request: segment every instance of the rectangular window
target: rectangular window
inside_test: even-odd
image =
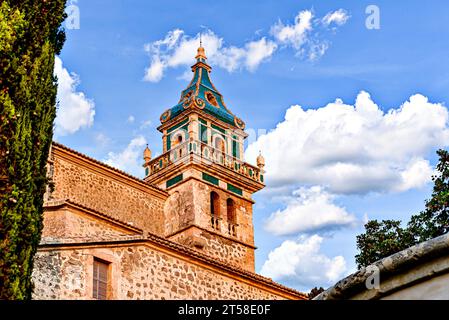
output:
[[[166,143],[167,147],[166,146],[167,151],[171,149],[171,135],[167,135],[166,139]]]
[[[108,282],[108,277],[109,263],[103,261],[98,259],[94,259],[93,268],[93,298],[100,300],[107,300]]]
[[[199,128],[200,141],[207,144],[208,140],[207,131],[207,126],[201,124],[200,123]]]
[[[238,160],[240,157],[240,145],[238,141],[233,139],[237,139],[236,135],[235,137],[234,135],[232,142],[232,153],[233,157],[237,158]]]

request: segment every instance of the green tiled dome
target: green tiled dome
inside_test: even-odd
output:
[[[223,96],[220,94],[211,81],[210,76],[211,67],[206,62],[206,57],[204,53],[204,48],[200,47],[196,57],[197,61],[195,65],[191,66],[194,73],[193,77],[187,88],[183,90],[178,104],[165,112],[161,117],[161,121],[164,122],[177,116],[193,105],[198,108],[199,108],[224,122],[243,129],[244,125],[243,121],[236,117],[226,106],[223,100]]]

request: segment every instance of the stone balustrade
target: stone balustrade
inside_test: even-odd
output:
[[[177,164],[183,161],[188,162],[190,161],[189,155],[194,155],[198,157],[206,164],[218,164],[246,177],[258,182],[263,183],[264,181],[263,173],[259,168],[249,164],[236,158],[201,141],[192,139],[178,145],[156,158],[150,161],[148,165],[149,169],[148,173],[150,176],[166,168],[172,164]]]

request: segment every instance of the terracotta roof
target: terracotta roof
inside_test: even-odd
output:
[[[129,223],[120,220],[116,218],[98,211],[94,209],[87,207],[72,200],[68,199],[63,199],[61,200],[56,200],[48,201],[44,204],[44,208],[55,208],[63,206],[68,204],[69,205],[76,207],[94,215],[102,218],[116,224],[142,234],[143,230]]]
[[[156,186],[149,184],[142,179],[141,179],[130,174],[126,172],[111,166],[77,151],[55,141],[53,141],[53,146],[63,149],[81,157],[93,162],[108,169],[125,176],[135,181],[153,189],[158,192],[168,196],[168,193],[164,190]]]
[[[54,242],[44,242],[39,245],[41,247],[55,246],[74,245],[104,244],[108,243],[133,242],[149,241],[170,249],[174,251],[182,253],[190,257],[196,258],[198,260],[236,274],[249,279],[263,283],[269,286],[296,296],[300,298],[308,299],[305,294],[277,283],[271,279],[243,269],[237,266],[216,258],[214,258],[183,245],[166,239],[160,236],[149,233],[148,234],[128,236],[123,236],[112,239],[93,239],[80,242],[75,239],[59,239]],[[116,221],[122,224],[127,224],[104,213],[101,213],[91,209],[70,200],[62,200],[56,205],[61,205],[62,202],[71,204],[89,211],[95,211],[95,213]]]

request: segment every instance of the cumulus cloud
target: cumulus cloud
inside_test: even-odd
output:
[[[350,214],[343,208],[338,206],[333,203],[335,197],[318,186],[308,188],[301,188],[293,192],[293,196],[288,199],[286,208],[282,210],[278,210],[271,215],[267,221],[266,226],[266,230],[276,235],[295,235],[299,233],[323,231],[337,229],[350,226],[356,224],[356,218]]]
[[[345,104],[339,99],[321,108],[305,110],[299,105],[292,106],[286,112],[284,121],[278,124],[274,130],[260,137],[248,146],[245,157],[249,160],[254,160],[261,149],[266,161],[266,180],[270,186],[291,185],[324,185],[331,193],[344,194],[359,194],[375,192],[403,191],[424,186],[430,179],[432,169],[425,157],[434,149],[449,145],[448,110],[443,104],[429,102],[428,97],[418,94],[414,95],[398,108],[383,112],[374,102],[368,93],[361,91],[358,96],[354,105]]]
[[[228,46],[224,46],[224,40],[210,30],[208,30],[201,35],[208,58],[210,64],[218,66],[232,72],[241,68],[245,68],[250,71],[254,71],[263,62],[270,58],[278,46],[273,41],[262,38],[256,41],[251,41],[247,43],[242,47]],[[144,80],[152,82],[157,82],[161,80],[166,69],[181,66],[191,66],[194,62],[194,55],[199,45],[199,33],[194,37],[189,37],[183,30],[175,29],[167,34],[165,38],[145,45],[145,50],[151,57],[151,64],[146,70]],[[180,77],[185,79],[185,73]]]
[[[309,10],[305,10],[300,12],[299,12],[294,21],[294,25],[286,25],[280,21],[274,25],[271,29],[271,33],[280,43],[284,44],[288,44],[299,50],[304,43],[306,42],[307,38],[307,34],[313,29],[312,25],[313,13]]]
[[[245,59],[244,64],[248,70],[253,71],[259,66],[259,64],[268,59],[273,54],[277,47],[277,45],[272,41],[265,39],[267,38],[263,38],[257,41],[251,41],[245,45]]]
[[[93,100],[87,98],[83,92],[76,91],[80,82],[79,77],[74,73],[69,73],[67,69],[63,67],[62,61],[59,57],[55,57],[55,65],[54,72],[58,79],[57,99],[59,103],[55,123],[56,127],[55,131],[56,135],[61,135],[73,134],[82,128],[91,127],[94,121],[95,107]]]
[[[129,144],[122,151],[117,153],[113,152],[109,152],[107,159],[103,161],[109,165],[129,173],[136,176],[141,176],[143,172],[142,165],[143,160],[141,160],[146,140],[143,136],[137,136],[131,140]]]
[[[321,244],[324,239],[316,234],[311,236],[302,236],[297,241],[289,240],[284,241],[281,245],[270,252],[268,258],[263,265],[261,270],[261,274],[271,278],[276,281],[280,281],[287,284],[298,288],[301,290],[307,291],[316,286],[321,286],[325,287],[331,285],[337,281],[347,272],[346,261],[342,256],[329,257],[320,252]]]
[[[333,12],[330,12],[323,17],[322,22],[324,25],[328,26],[332,24],[335,24],[340,26],[346,23],[347,21],[350,17],[347,11],[343,9],[340,9]]]
[[[293,24],[284,23],[280,20],[271,27],[269,36],[260,36],[260,32],[256,33],[259,39],[248,41],[241,46],[226,45],[224,39],[208,29],[201,35],[208,59],[209,64],[225,69],[229,72],[244,69],[253,72],[263,63],[270,60],[280,46],[294,48],[297,56],[301,56],[312,61],[321,57],[329,47],[329,42],[325,40],[320,40],[317,35],[320,27],[332,24],[339,26],[343,25],[349,17],[344,9],[329,13],[323,18],[327,22],[319,23],[320,19],[314,21],[312,11],[306,10],[299,12]],[[182,29],[175,29],[168,32],[164,38],[147,44],[143,47],[150,57],[151,61],[145,72],[144,81],[159,82],[168,68],[174,68],[182,66],[191,66],[194,62],[194,55],[199,45],[199,34],[193,37],[189,36]],[[190,78],[191,74],[187,72],[182,74],[178,79]]]
[[[144,79],[145,81],[154,82],[159,82],[162,78],[165,67],[161,60],[159,56],[154,56],[152,59],[151,66],[146,69]]]
[[[272,26],[270,32],[278,42],[280,44],[294,48],[296,51],[296,55],[304,57],[311,61],[315,61],[322,57],[330,46],[330,42],[320,36],[320,26],[324,25],[326,27],[332,24],[334,25],[334,29],[345,24],[349,18],[349,16],[345,10],[341,9],[331,12],[330,12],[321,19],[314,19],[314,13],[310,10],[304,10],[299,12],[295,18],[293,24],[284,24],[281,20]]]

